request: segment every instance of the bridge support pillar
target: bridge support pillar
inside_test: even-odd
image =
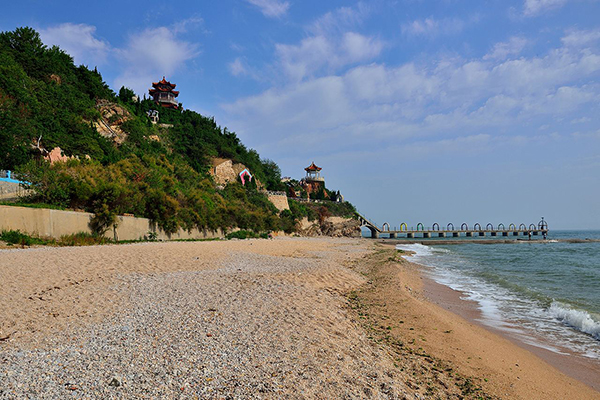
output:
[[[405,237],[410,238],[414,238],[414,234],[409,232],[410,233],[405,234],[408,235]]]
[[[428,232],[423,232],[423,238],[430,238],[431,236],[432,235]]]
[[[438,232],[438,237],[443,238],[447,237],[446,236],[446,233],[444,232],[440,232],[439,234]]]
[[[473,232],[466,232],[466,237],[472,237],[473,236]]]
[[[396,239],[397,237],[397,233],[389,233],[389,238],[392,239]]]
[[[453,232],[452,235],[454,237],[459,237],[460,235],[460,233],[458,232]]]

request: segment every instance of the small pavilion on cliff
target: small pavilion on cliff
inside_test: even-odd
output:
[[[300,181],[300,185],[305,189],[308,195],[312,193],[317,193],[324,189],[325,185],[325,181],[323,176],[321,176],[320,171],[323,169],[312,162],[311,165],[305,168],[306,176]]]
[[[324,178],[320,175],[321,167],[319,167],[312,162],[311,165],[305,168],[306,174],[305,180],[307,181],[318,182],[324,182]]]
[[[161,81],[152,83],[153,88],[149,89],[149,93],[153,98],[153,100],[164,107],[178,109],[178,104],[176,98],[179,94],[179,91],[175,91],[176,84],[171,83],[165,79],[164,75]]]

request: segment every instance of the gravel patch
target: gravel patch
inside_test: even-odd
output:
[[[400,375],[385,352],[366,337],[364,331],[347,316],[345,298],[326,288],[328,281],[341,276],[341,267],[318,259],[271,256],[235,251],[221,268],[209,270],[124,275],[115,289],[129,300],[104,322],[83,326],[77,325],[47,339],[43,348],[30,349],[13,346],[0,349],[0,398],[62,399],[179,398],[236,399],[257,398],[310,399],[386,399],[409,398]]]

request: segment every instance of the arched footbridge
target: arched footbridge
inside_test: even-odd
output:
[[[527,225],[523,223],[517,225],[512,223],[507,226],[501,223],[495,226],[489,222],[484,228],[479,222],[472,225],[463,222],[458,229],[451,223],[441,227],[438,223],[434,223],[431,227],[426,227],[421,223],[409,229],[407,223],[401,223],[398,228],[391,228],[390,224],[386,222],[380,227],[375,223],[361,214],[357,212],[356,216],[362,227],[366,227],[370,230],[372,238],[378,238],[382,235],[387,235],[391,238],[397,238],[401,237],[410,238],[431,238],[436,237],[440,238],[451,237],[481,237],[490,236],[494,237],[501,236],[505,237],[512,236],[546,236],[548,233],[548,224],[543,218],[536,224],[531,224]]]

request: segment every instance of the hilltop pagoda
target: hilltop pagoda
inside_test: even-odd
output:
[[[149,93],[153,98],[153,100],[164,107],[178,109],[178,104],[176,98],[179,94],[179,91],[175,91],[176,84],[171,83],[165,79],[164,75],[161,81],[152,83],[153,88],[149,89]]]
[[[323,176],[321,176],[320,172],[323,168],[316,166],[313,161],[311,165],[305,168],[306,176],[299,183],[309,196],[312,193],[318,193],[325,189],[325,180]]]
[[[308,182],[324,182],[324,178],[320,175],[321,167],[319,167],[312,162],[311,165],[305,168],[306,174],[305,180]]]

